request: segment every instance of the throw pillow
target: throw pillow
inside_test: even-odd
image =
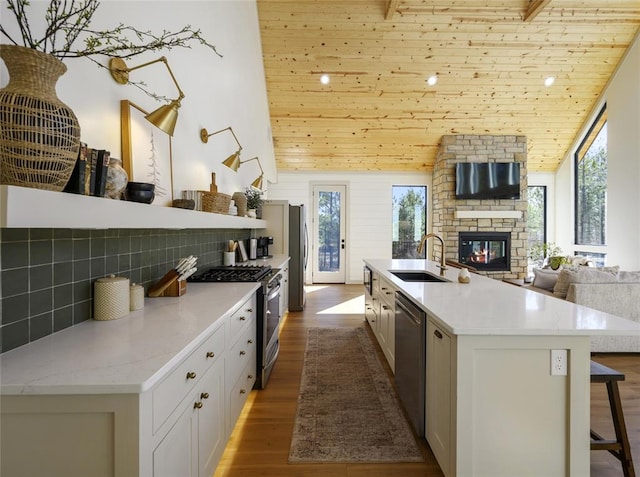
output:
[[[553,290],[554,296],[565,300],[570,283],[616,283],[619,270],[619,266],[608,267],[595,268],[587,267],[567,267],[562,269]]]
[[[575,266],[579,265],[584,266],[589,266],[594,267],[594,263],[593,262],[589,257],[578,255],[574,256],[569,256],[567,257],[569,266]]]
[[[533,286],[539,288],[547,290],[552,291],[558,279],[559,273],[560,275],[560,270],[545,269],[533,268],[534,275]]]

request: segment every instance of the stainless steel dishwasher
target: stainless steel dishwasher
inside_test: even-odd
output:
[[[425,432],[425,390],[426,368],[426,314],[405,296],[397,291],[395,305],[395,386],[400,400],[416,433],[424,438]]]

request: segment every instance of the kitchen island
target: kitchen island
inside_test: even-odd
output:
[[[554,477],[583,477],[589,475],[590,449],[589,425],[590,407],[590,335],[625,334],[640,335],[640,325],[631,321],[472,273],[470,284],[457,283],[458,269],[449,268],[445,273],[446,282],[407,282],[389,272],[425,270],[437,276],[441,272],[434,262],[422,260],[366,260],[365,263],[386,286],[405,295],[427,314],[426,348],[426,416],[425,435],[446,477],[514,477],[519,476]],[[566,374],[552,375],[551,353],[556,350],[566,350]]]

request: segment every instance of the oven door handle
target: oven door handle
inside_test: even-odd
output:
[[[268,291],[267,301],[269,301],[276,297],[276,296],[280,294],[280,291],[281,287],[279,283],[274,287],[274,288]]]
[[[263,369],[268,369],[274,364],[277,359],[279,354],[280,346],[279,339],[277,342],[277,345],[275,353],[269,362],[264,365],[263,364]]]

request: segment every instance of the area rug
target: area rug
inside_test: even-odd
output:
[[[407,422],[388,377],[377,356],[369,335],[364,328],[310,328],[308,332],[297,410],[289,456],[289,463],[330,462],[350,463],[403,462],[422,462],[423,458]]]

